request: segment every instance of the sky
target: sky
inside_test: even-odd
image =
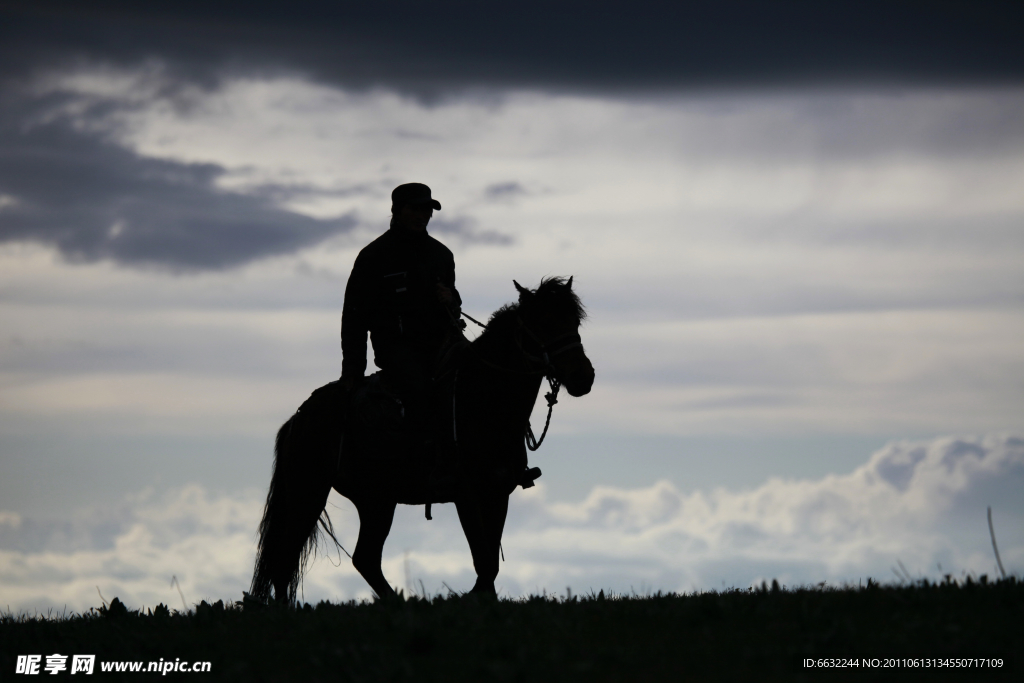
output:
[[[1024,10],[1012,3],[803,3],[724,2],[713,7],[555,3],[492,7],[475,3],[299,3],[286,14],[266,4],[6,3],[0,36],[0,599],[11,610],[86,609],[116,595],[130,605],[179,604],[207,598],[239,599],[251,576],[255,530],[270,474],[273,434],[310,392],[340,374],[339,321],[347,276],[358,250],[388,227],[391,188],[424,181],[443,205],[428,229],[454,251],[465,311],[480,319],[514,297],[513,280],[535,287],[545,275],[570,275],[590,314],[581,336],[598,375],[591,394],[556,405],[549,440],[530,460],[545,472],[535,489],[513,493],[498,584],[503,594],[717,590],[776,578],[789,585],[998,573],[985,516],[991,505],[1005,571],[1019,573],[1024,559],[1024,349],[1024,221]],[[385,574],[399,588],[428,593],[473,585],[471,561],[452,506],[437,506],[429,523],[419,508],[401,507],[385,551]],[[316,562],[303,585],[306,600],[362,599],[371,594],[342,553]],[[333,493],[328,508],[350,552],[358,529],[353,506]]]

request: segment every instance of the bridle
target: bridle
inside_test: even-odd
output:
[[[519,318],[520,328],[541,348],[541,357],[534,356],[524,349],[519,339],[519,347],[525,357],[533,362],[543,363],[546,369],[546,374],[551,378],[555,370],[552,359],[561,354],[574,348],[582,348],[582,339],[577,331],[563,333],[546,342],[542,342],[534,332]]]
[[[540,356],[536,355],[527,350],[523,345],[522,335],[517,334],[515,338],[517,347],[523,357],[542,368],[525,370],[504,367],[479,356],[479,360],[492,369],[513,374],[543,375],[553,380],[556,369],[552,361],[555,357],[575,348],[582,348],[582,340],[577,330],[561,334],[545,342],[540,339],[538,335],[526,325],[521,316],[517,315],[518,331],[525,332],[537,345],[540,349]],[[462,316],[484,329],[488,329],[487,325],[478,321],[464,312],[460,312]]]

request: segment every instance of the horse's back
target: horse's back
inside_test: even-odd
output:
[[[335,380],[318,388],[304,401],[296,412],[282,427],[278,435],[278,450],[286,440],[293,451],[297,447],[307,450],[323,451],[325,449],[337,451],[343,431],[347,409],[349,393],[341,385],[341,381]]]
[[[342,386],[340,380],[334,380],[318,388],[302,403],[297,412],[304,415],[321,415],[327,412],[333,412],[337,414],[345,409],[348,393]]]

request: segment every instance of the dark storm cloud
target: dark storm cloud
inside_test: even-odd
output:
[[[220,191],[214,184],[225,169],[213,164],[188,164],[145,158],[103,139],[101,135],[82,132],[66,117],[42,115],[55,103],[4,98],[0,123],[0,193],[6,197],[6,206],[0,207],[0,241],[29,240],[55,245],[67,259],[88,261],[106,259],[130,265],[157,265],[179,269],[228,267],[311,245],[356,226],[352,215],[332,220],[318,220],[277,208],[274,195],[282,189],[249,195]]]
[[[353,87],[381,85],[427,95],[463,88],[537,87],[557,89],[652,90],[688,87],[895,83],[910,84],[1020,83],[1024,78],[1024,3],[1014,2],[929,2],[913,0],[792,0],[785,2],[749,0],[691,3],[522,0],[514,3],[444,1],[237,3],[109,0],[41,2],[7,2],[0,31],[0,59],[13,73],[70,59],[96,60],[128,66],[153,58],[166,62],[181,79],[214,84],[225,71],[296,70],[323,81]]]
[[[428,100],[449,94],[498,92],[515,87],[628,94],[678,91],[687,88],[762,88],[800,86],[1022,84],[1024,77],[1024,4],[846,0],[773,2],[734,0],[690,4],[659,2],[622,3],[526,1],[514,3],[444,1],[247,3],[115,0],[26,2],[5,1],[0,16],[0,242],[26,239],[53,244],[68,258],[184,268],[222,268],[309,246],[353,227],[354,216],[320,221],[279,208],[287,200],[324,193],[316,188],[269,186],[244,194],[219,191],[215,183],[225,170],[212,164],[185,164],[142,157],[63,117],[40,119],[43,103],[26,86],[48,69],[103,65],[130,68],[159,62],[163,95],[187,107],[187,98],[174,99],[179,85],[217,86],[226,76],[293,73],[345,88],[387,87]],[[476,229],[470,218],[435,220],[435,229],[467,243],[510,244],[509,235]],[[484,190],[489,201],[515,197],[523,189],[512,182]],[[125,103],[92,104],[95,121]],[[849,146],[863,147],[852,129]],[[964,130],[993,130],[986,122]]]

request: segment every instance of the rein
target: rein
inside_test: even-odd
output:
[[[547,378],[552,391],[544,395],[548,405],[548,411],[543,431],[539,440],[535,437],[528,419],[525,436],[526,447],[531,451],[537,451],[543,442],[548,430],[553,409],[553,407],[557,402],[557,395],[560,388],[561,384],[557,379],[549,376]]]

